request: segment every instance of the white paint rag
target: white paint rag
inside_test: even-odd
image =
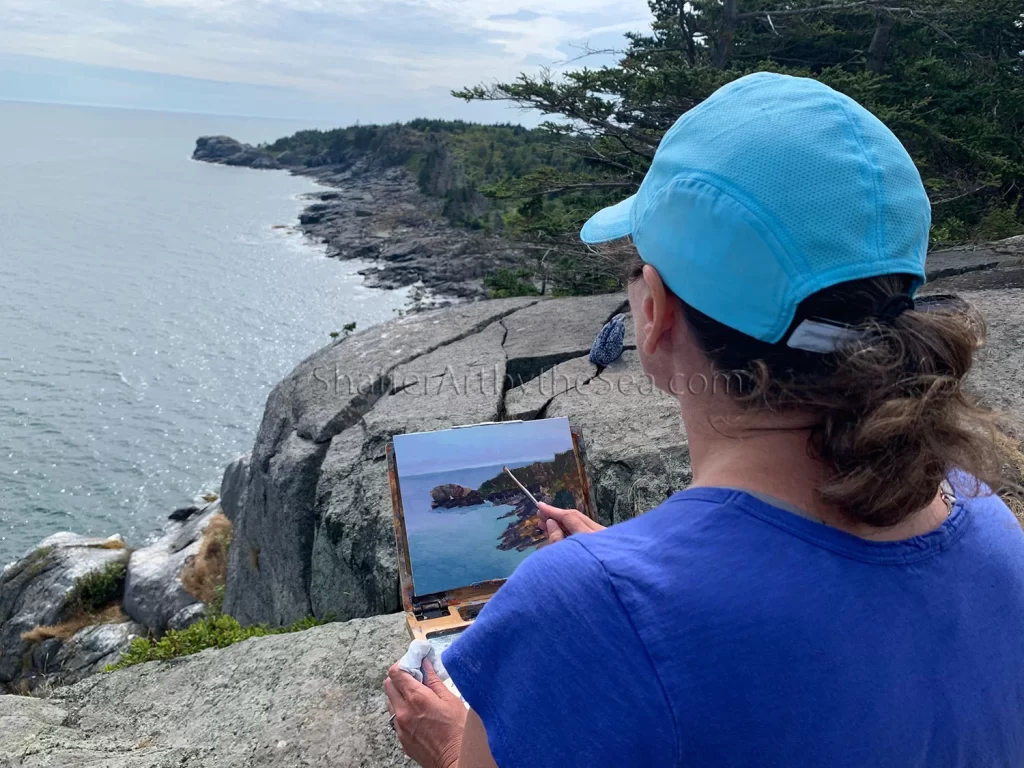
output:
[[[420,683],[424,683],[424,676],[422,665],[424,659],[429,659],[435,671],[441,680],[447,680],[449,676],[444,666],[440,655],[429,641],[416,639],[411,642],[406,653],[398,662],[399,667],[410,674]]]

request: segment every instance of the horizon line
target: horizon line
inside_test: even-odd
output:
[[[306,116],[288,117],[234,113],[204,112],[182,109],[130,106],[89,102],[61,101],[38,98],[13,98],[0,96],[0,103],[31,105],[60,106],[95,109],[224,118],[235,119],[260,120],[271,122],[308,123],[311,127],[303,130],[328,130],[366,126],[404,125],[419,120],[458,123],[487,127],[492,126],[517,126],[531,131],[535,128],[511,120],[503,121],[482,122],[460,118],[432,117],[424,115],[386,122],[364,122],[357,118],[346,123],[338,119],[323,120]],[[332,128],[322,128],[316,126],[330,124]]]

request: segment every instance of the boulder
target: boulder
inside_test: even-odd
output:
[[[1019,341],[1024,335],[1024,258],[1024,235],[992,243],[965,246],[932,253],[928,259],[929,281],[922,291],[926,294],[954,293],[970,301],[980,310],[987,322],[987,344],[977,352],[974,366],[967,380],[968,389],[986,404],[1000,412],[1002,428],[1018,441],[1024,441],[1024,354]]]
[[[101,671],[109,665],[116,664],[134,639],[149,635],[146,627],[130,621],[115,623],[99,624],[83,628],[62,645],[53,662],[54,670],[51,683],[65,685],[77,682],[88,676]]]
[[[37,641],[23,639],[24,634],[41,627],[49,627],[67,622],[75,617],[71,615],[75,608],[69,601],[81,579],[105,571],[108,567],[128,560],[128,552],[119,536],[107,539],[86,537],[68,533],[58,533],[45,539],[39,546],[20,560],[5,568],[0,576],[0,689],[14,687],[24,680],[34,685],[37,678],[52,671],[51,663],[60,652],[62,640],[58,637]]]
[[[460,424],[497,420],[500,411],[504,378],[504,359],[501,343],[505,331],[500,318],[481,331],[437,349],[393,370],[394,386],[402,388],[380,400],[364,416],[361,422],[332,441],[321,470],[314,507],[316,521],[310,571],[310,606],[315,616],[345,618],[399,610],[398,581],[394,547],[393,516],[385,459],[385,446],[394,434],[444,428]]]
[[[135,621],[158,633],[167,629],[173,617],[177,616],[179,628],[183,615],[178,615],[182,610],[201,602],[187,591],[181,581],[181,574],[188,560],[198,553],[203,532],[213,516],[222,510],[218,502],[212,502],[181,522],[171,521],[163,535],[153,543],[132,553],[128,563],[123,602],[124,611]]]
[[[245,145],[231,137],[220,135],[215,136],[202,136],[197,139],[195,149],[192,156],[194,160],[210,162],[220,162],[243,151]]]
[[[47,701],[20,696],[0,696],[0,765],[16,765],[25,768],[63,768],[90,765],[118,768],[273,768],[284,766],[411,766],[390,727],[382,685],[388,667],[403,654],[408,641],[401,616],[385,616],[328,625],[297,633],[257,638],[223,649],[206,651],[170,662],[154,662],[92,677],[76,685],[56,690]]]
[[[177,522],[182,522],[187,520],[200,511],[201,507],[194,505],[188,505],[176,509],[169,515],[168,519]]]

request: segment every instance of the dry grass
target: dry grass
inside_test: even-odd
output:
[[[1002,497],[1005,502],[1018,519],[1018,520],[1024,528],[1024,501],[1018,496],[1003,495]]]
[[[198,554],[189,560],[182,572],[181,579],[185,590],[198,599],[207,604],[216,603],[227,579],[228,551],[231,540],[232,524],[223,513],[217,513],[210,520],[205,529]]]
[[[92,547],[94,548],[112,550],[121,550],[126,548],[126,545],[124,541],[118,538],[112,537]]]
[[[41,626],[22,634],[22,640],[29,643],[37,643],[54,638],[68,640],[83,628],[94,625],[120,623],[128,620],[118,603],[113,603],[98,613],[94,614],[80,613],[57,625]]]
[[[1024,527],[1024,452],[1019,442],[1003,433],[1000,433],[1001,448],[1007,460],[1005,471],[1007,485],[999,495],[1013,512]]]

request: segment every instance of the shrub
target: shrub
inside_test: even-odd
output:
[[[170,630],[162,638],[156,639],[139,638],[134,641],[116,665],[108,666],[105,671],[112,671],[151,661],[172,659],[197,653],[210,648],[224,648],[250,638],[300,631],[327,623],[313,618],[307,618],[287,627],[279,628],[269,628],[264,625],[242,627],[237,620],[230,616],[221,614],[204,619],[180,631]]]
[[[1021,198],[1019,196],[1014,202],[1005,206],[996,206],[990,209],[982,219],[979,228],[979,238],[986,241],[1000,240],[1024,233],[1024,224],[1018,216],[1017,211],[1020,205]]]
[[[512,270],[505,268],[500,268],[495,273],[484,278],[484,284],[489,290],[490,298],[503,298],[540,295],[540,292],[530,280],[530,272],[524,269],[518,270]]]
[[[84,614],[93,614],[103,609],[111,603],[119,600],[123,593],[126,571],[126,564],[123,560],[110,563],[102,569],[85,574],[76,581],[68,595],[64,612],[72,617]]]

